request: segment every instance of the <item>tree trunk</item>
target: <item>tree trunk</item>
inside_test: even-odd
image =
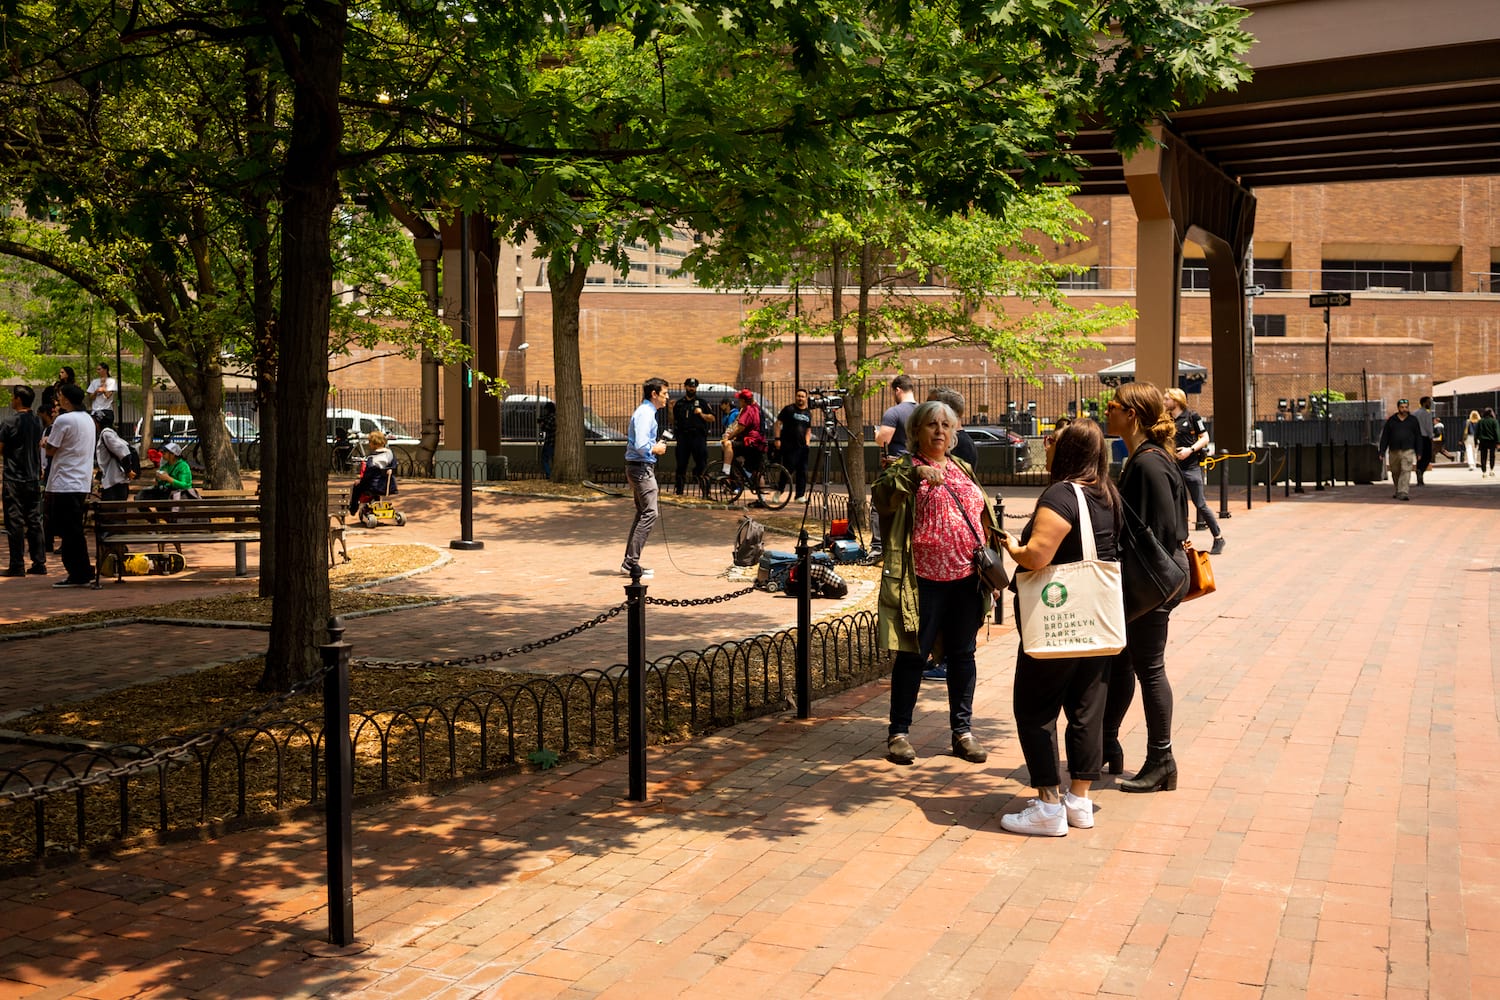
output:
[[[296,66],[292,121],[282,185],[282,280],[277,398],[275,521],[283,544],[277,548],[270,638],[261,689],[282,690],[320,670],[318,645],[323,641],[330,604],[326,558],[327,453],[325,408],[332,276],[331,221],[338,199],[337,157],[342,141],[342,117],[338,106],[346,22],[343,8],[314,0],[277,40],[285,64]]]
[[[554,347],[554,371],[557,436],[553,464],[552,480],[561,483],[579,483],[585,478],[587,471],[584,445],[583,400],[579,332],[581,296],[589,264],[567,252],[557,252],[548,259],[548,275],[552,308],[552,328]]]

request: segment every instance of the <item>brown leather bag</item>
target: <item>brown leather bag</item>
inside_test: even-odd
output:
[[[1188,559],[1189,580],[1187,590],[1180,600],[1187,601],[1215,592],[1216,587],[1213,571],[1208,552],[1195,550],[1190,541],[1184,541],[1183,546]]]

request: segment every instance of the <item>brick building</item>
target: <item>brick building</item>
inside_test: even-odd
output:
[[[1257,190],[1253,283],[1265,289],[1250,304],[1255,340],[1255,418],[1272,416],[1279,398],[1302,396],[1322,385],[1325,345],[1322,310],[1308,307],[1312,290],[1353,290],[1353,306],[1332,311],[1330,361],[1336,390],[1391,402],[1397,395],[1419,395],[1433,383],[1500,368],[1500,177],[1459,178],[1315,185]],[[632,248],[640,266],[622,277],[601,266],[592,271],[583,297],[580,350],[585,384],[638,383],[653,375],[727,383],[792,379],[791,345],[753,357],[731,342],[755,302],[739,294],[698,289],[678,266],[692,239],[682,234],[662,248]],[[552,379],[551,304],[541,267],[525,247],[502,247],[494,301],[499,304],[494,350],[476,361],[480,370],[500,373],[518,391],[551,385]],[[1128,196],[1079,198],[1079,203],[1093,218],[1079,243],[1048,248],[1057,259],[1085,265],[1089,271],[1069,283],[1069,294],[1081,302],[1134,303],[1136,217]],[[1208,300],[1200,247],[1184,246],[1181,358],[1209,365]],[[1002,375],[991,358],[970,349],[922,351],[906,359],[912,373],[953,376]],[[415,385],[419,381],[416,361],[385,359],[379,369],[357,364],[334,374],[335,385],[367,387],[373,374],[384,384]],[[1078,371],[1091,372],[1134,356],[1134,329],[1126,327],[1101,339],[1104,349],[1081,358]],[[831,345],[804,342],[799,353],[803,381],[826,381],[833,373]],[[1201,405],[1210,414],[1215,386],[1210,371]]]

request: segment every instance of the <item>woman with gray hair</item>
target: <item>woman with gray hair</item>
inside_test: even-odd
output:
[[[980,582],[972,561],[976,547],[990,543],[999,531],[994,511],[968,464],[950,454],[960,421],[950,406],[937,400],[919,404],[907,422],[908,453],[885,468],[871,489],[874,506],[888,527],[878,606],[877,645],[895,652],[887,756],[896,763],[912,764],[917,758],[909,733],[926,657],[946,658],[952,753],[968,761],[981,764],[988,755],[971,731],[972,703],[976,679],[975,638],[996,596]]]

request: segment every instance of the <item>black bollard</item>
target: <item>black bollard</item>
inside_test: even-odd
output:
[[[797,595],[797,639],[795,669],[796,703],[797,719],[809,719],[811,714],[811,690],[810,645],[811,617],[811,553],[807,532],[804,527],[799,534],[799,539],[795,551],[798,558],[800,586]]]
[[[323,690],[326,789],[325,814],[327,853],[327,894],[329,921],[328,939],[333,945],[346,946],[354,943],[352,864],[352,747],[349,730],[349,677],[350,645],[343,641],[344,625],[342,619],[335,617],[329,620],[327,627],[329,642],[320,647],[325,673]]]
[[[642,803],[646,801],[646,753],[645,668],[645,612],[647,587],[641,583],[639,567],[632,567],[632,580],[626,586],[628,631],[627,672],[629,705],[628,720],[628,767],[629,779],[628,801]]]
[[[1220,520],[1230,519],[1232,515],[1229,509],[1228,498],[1227,458],[1222,457],[1216,461],[1220,472],[1219,484],[1220,490],[1220,508],[1217,515]]]
[[[1303,486],[1303,446],[1300,442],[1295,445],[1295,473],[1296,483],[1295,492],[1301,494],[1305,492]]]

